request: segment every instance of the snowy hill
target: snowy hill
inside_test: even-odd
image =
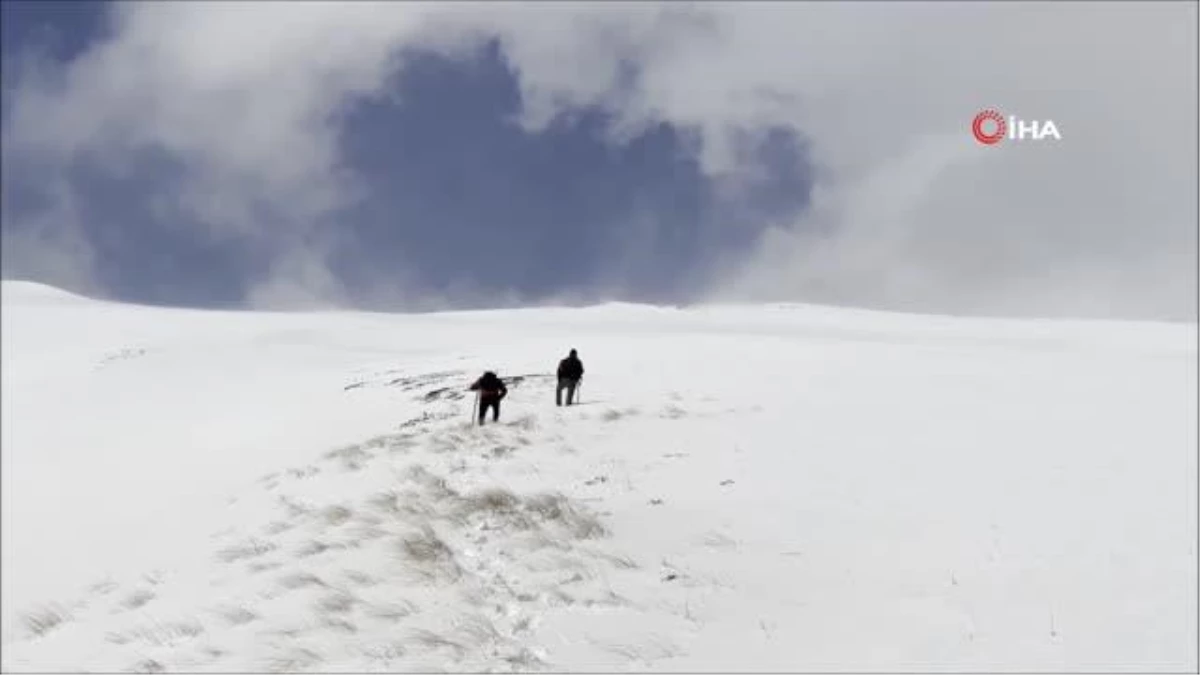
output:
[[[953,319],[801,306],[670,308],[627,306],[414,315],[225,313],[125,306],[82,299],[32,284],[3,283],[3,670],[796,670],[1196,670],[1196,325]],[[512,378],[499,425],[472,426],[465,386],[486,367]],[[570,347],[578,348],[588,370],[579,407],[555,408],[550,372]]]

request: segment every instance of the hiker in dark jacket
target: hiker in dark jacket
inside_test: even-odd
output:
[[[486,412],[490,406],[493,412],[493,422],[498,421],[500,409],[500,402],[507,394],[507,389],[503,381],[493,371],[488,371],[470,386],[470,390],[480,392],[479,401],[478,418],[480,426],[484,423]]]
[[[568,357],[560,361],[557,371],[558,384],[556,391],[556,406],[562,406],[562,390],[567,389],[567,406],[572,405],[577,387],[584,373],[584,366],[578,357],[576,349],[571,349]]]

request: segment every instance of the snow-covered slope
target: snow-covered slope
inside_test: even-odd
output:
[[[3,666],[5,670],[535,670],[665,670],[1196,669],[1196,325],[968,320],[795,306],[670,309],[629,306],[419,315],[222,313],[125,306],[86,300],[34,285],[3,282]],[[515,378],[499,425],[471,426],[463,388],[486,367]],[[589,371],[579,407],[555,408],[549,372],[570,347],[577,347]]]

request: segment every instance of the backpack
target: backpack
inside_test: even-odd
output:
[[[493,394],[498,393],[501,388],[503,383],[493,371],[486,371],[478,382],[480,390],[482,394]]]

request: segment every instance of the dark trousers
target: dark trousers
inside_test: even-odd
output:
[[[578,380],[566,378],[559,378],[556,393],[556,405],[562,406],[562,393],[565,388],[567,391],[567,404],[572,406],[576,388],[578,384]]]
[[[491,407],[493,414],[492,418],[494,422],[498,420],[500,409],[500,397],[481,397],[479,405],[479,423],[483,424],[485,420],[487,410]]]

